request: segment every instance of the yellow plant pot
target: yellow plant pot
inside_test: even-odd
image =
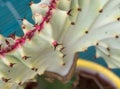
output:
[[[95,72],[103,75],[104,77],[105,75],[105,79],[106,78],[111,82],[112,82],[117,89],[120,89],[120,78],[108,69],[104,67],[100,66],[100,65],[90,61],[79,59],[77,63],[77,67],[81,69],[83,69],[91,71],[95,71]]]

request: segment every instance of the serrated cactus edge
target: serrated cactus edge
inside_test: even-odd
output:
[[[108,64],[109,67],[114,68],[120,68],[120,44],[119,46],[120,41],[119,37],[120,33],[120,0],[43,0],[38,3],[30,2],[31,11],[33,16],[32,17],[36,24],[32,24],[27,20],[25,18],[21,19],[22,23],[21,28],[23,29],[24,35],[23,37],[16,37],[12,33],[9,38],[3,37],[1,34],[0,40],[1,38],[0,53],[0,75],[1,81],[6,82],[4,83],[15,82],[21,85],[26,81],[33,78],[38,74],[40,75],[45,74],[52,78],[56,78],[62,81],[69,81],[74,72],[76,66],[77,56],[76,56],[78,52],[85,51],[88,47],[92,46],[96,46],[96,57],[103,57]]]

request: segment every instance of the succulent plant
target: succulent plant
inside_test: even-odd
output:
[[[66,82],[70,80],[72,75],[73,75],[76,64],[77,58],[77,52],[85,51],[89,46],[95,46],[97,51],[96,53],[96,57],[102,56],[108,64],[108,66],[112,68],[116,68],[120,67],[120,62],[119,58],[120,50],[119,52],[120,47],[119,44],[120,24],[119,19],[120,21],[120,0],[43,0],[38,3],[30,2],[30,6],[32,11],[33,16],[32,17],[35,22],[35,24],[30,23],[29,21],[24,18],[20,20],[22,20],[22,24],[21,28],[23,29],[24,35],[23,37],[16,37],[12,33],[8,38],[0,36],[1,42],[0,49],[1,47],[0,56],[1,60],[0,61],[0,74],[1,80],[7,83],[11,82],[15,82],[20,85],[29,79],[32,79],[35,75],[39,74],[40,75],[44,74],[52,78],[56,78],[62,81]]]

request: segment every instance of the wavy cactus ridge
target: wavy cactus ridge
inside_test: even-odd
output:
[[[43,16],[43,21],[41,17],[40,19],[41,21],[41,23],[37,25],[37,24],[36,22],[35,29],[32,24],[27,21],[26,19],[22,19],[24,24],[24,25],[22,25],[22,27],[24,30],[23,29],[24,33],[26,33],[22,38],[18,39],[16,39],[14,45],[12,45],[9,46],[10,49],[10,47],[11,46],[11,48],[14,48],[12,49],[7,51],[6,49],[8,48],[4,48],[0,53],[2,55],[6,53],[15,49],[16,49],[17,45],[18,47],[20,43],[21,45],[25,43],[26,39],[31,39],[35,32],[38,31],[42,30],[43,28],[44,23],[49,19],[50,19],[49,16],[50,18],[52,13],[51,12],[52,8],[55,8],[55,5],[52,5],[56,3],[55,2],[57,1],[53,0],[50,5],[49,8],[50,9],[46,12],[46,16],[44,18]],[[23,28],[28,27],[25,29]],[[25,24],[27,25],[25,26],[24,27]],[[25,31],[26,30],[28,31]]]
[[[119,3],[120,5],[120,0],[47,0],[49,1],[43,0],[39,3],[34,4],[36,3],[31,2],[30,5],[32,11],[33,17],[32,17],[35,22],[35,25],[32,24],[24,18],[23,20],[22,18],[22,24],[21,28],[22,28],[25,35],[22,37],[14,40],[10,38],[5,38],[1,36],[1,44],[5,44],[6,45],[1,45],[1,50],[0,55],[1,53],[0,68],[0,75],[1,79],[8,80],[7,82],[14,82],[14,81],[20,84],[24,83],[25,81],[32,78],[37,74],[41,75],[46,73],[49,77],[54,78],[58,78],[59,80],[68,81],[71,77],[74,71],[76,63],[77,56],[74,54],[80,51],[84,51],[90,46],[95,46],[96,48],[96,57],[102,56],[108,64],[109,67],[114,68],[120,67],[119,62],[120,64],[119,55],[119,39],[120,29],[119,31],[120,25],[119,18],[120,14]],[[110,11],[113,10],[113,13]],[[14,39],[14,34],[13,37]],[[3,40],[6,39],[8,40]]]
[[[18,63],[22,60],[17,61],[15,57],[12,55],[11,56],[12,52],[9,57],[9,55],[8,53],[8,57],[4,58],[3,56],[2,60],[3,59],[1,63],[1,68],[1,72],[3,72],[2,76],[5,75],[3,76],[8,76],[10,71],[10,69],[9,71],[10,67],[12,67],[17,63],[18,66],[16,68],[18,67],[19,70],[20,65],[24,66],[23,65],[22,63]],[[14,49],[15,49],[20,45],[22,44],[22,46],[24,42],[25,43],[26,38],[27,38],[32,35],[30,34],[36,31],[35,30],[31,30],[33,31],[27,32],[25,36],[19,39],[16,39],[14,45],[8,47],[11,48],[9,47],[13,48],[13,49],[6,51],[8,49],[4,47],[4,49],[2,49],[1,54],[2,55],[8,52],[13,50]],[[27,68],[26,67],[25,65],[23,68],[25,71],[26,69],[29,74],[31,70]],[[17,79],[15,76],[20,75],[18,74],[20,73],[15,73],[18,75],[13,74],[14,76],[13,78]],[[5,74],[4,74],[4,70],[7,70],[9,72]],[[45,20],[46,19],[44,19],[40,25],[44,25],[43,24]],[[31,77],[35,76],[35,73],[33,72],[34,73],[30,73],[34,75]],[[2,66],[5,66],[7,67],[3,67],[5,68],[3,70]],[[23,20],[23,21],[29,23],[27,21]],[[7,60],[7,58],[10,59],[12,60]],[[5,78],[3,79],[10,80],[6,78]],[[15,55],[18,55],[16,54],[12,53]],[[15,64],[13,63],[11,62],[15,62]],[[24,77],[27,76],[26,74]],[[48,16],[44,17],[47,18],[47,17]],[[10,66],[7,66],[8,64]],[[19,80],[18,83],[20,82]],[[26,60],[26,57],[25,58]],[[13,69],[14,71],[14,68]]]
[[[40,11],[36,10],[35,11],[33,6],[31,5],[35,3],[31,3],[30,6],[33,13],[33,19],[34,19],[36,24],[34,25],[33,25],[24,18],[23,20],[22,18],[22,28],[25,34],[23,37],[13,40],[15,42],[11,43],[14,45],[10,45],[9,42],[5,42],[7,45],[7,47],[3,48],[0,53],[1,55],[1,59],[2,59],[0,63],[1,64],[0,69],[1,69],[0,74],[1,72],[1,78],[2,78],[9,81],[5,81],[7,82],[12,82],[14,81],[20,84],[24,83],[25,81],[34,77],[37,73],[41,75],[42,73],[43,75],[44,71],[53,71],[53,76],[56,75],[60,80],[64,80],[60,77],[70,75],[71,77],[72,75],[71,74],[75,67],[72,68],[71,69],[71,65],[73,65],[75,66],[75,63],[72,63],[72,62],[74,58],[74,54],[69,53],[70,55],[70,56],[63,54],[62,50],[64,49],[63,45],[58,43],[57,40],[58,39],[59,39],[52,29],[56,29],[55,25],[59,26],[59,33],[63,34],[62,33],[62,27],[64,27],[64,23],[69,20],[68,19],[67,11],[63,11],[59,9],[56,9],[56,5],[54,4],[57,4],[56,0],[52,0],[50,5],[44,4],[46,5],[39,5],[43,8],[49,7],[49,9],[47,10]],[[58,15],[61,17],[62,16],[61,20],[56,20],[57,18],[57,14]],[[48,61],[48,60],[51,55],[53,59],[53,60]],[[52,20],[55,20],[55,21],[59,24],[55,24]],[[45,63],[44,65],[45,60],[48,65],[45,65]],[[65,69],[64,73],[60,71],[64,70]],[[66,76],[66,78],[64,77],[66,81],[67,80],[68,80]],[[31,47],[34,47],[34,49],[31,49]],[[34,53],[38,54],[36,55],[32,54]],[[53,67],[56,66],[58,66],[58,68],[56,67],[57,68]],[[65,62],[64,58],[67,59]],[[44,15],[45,12],[44,11],[46,11],[46,14]],[[55,34],[54,36],[52,33],[52,32]],[[41,46],[39,48],[39,45],[43,45]],[[44,59],[42,60],[40,62],[40,59]],[[68,59],[72,61],[68,62],[68,61],[69,60]],[[69,63],[67,65],[66,62],[67,62]],[[54,15],[51,14],[55,13],[54,14]],[[51,19],[51,21],[49,21],[50,19]],[[51,25],[52,23],[53,27]],[[41,67],[41,68],[38,67],[42,66]],[[46,72],[47,75],[48,72]],[[68,77],[69,79],[71,78],[69,77]],[[40,4],[39,2],[38,5]],[[36,8],[37,4],[35,7]],[[47,55],[43,55],[44,54],[45,54]],[[50,64],[55,64],[53,65]],[[20,72],[22,71],[23,73]],[[67,73],[69,72],[70,74]]]
[[[120,66],[119,63],[119,56],[114,54],[118,54],[115,52],[119,52],[119,51],[113,48],[117,46],[119,42],[117,41],[119,38],[120,31],[119,30],[119,21],[120,11],[119,6],[120,0],[107,0],[103,1],[99,0],[100,1],[93,0],[89,1],[81,1],[81,3],[80,5],[82,9],[81,14],[77,17],[79,17],[77,21],[79,21],[80,22],[76,22],[75,26],[69,28],[68,33],[67,31],[65,35],[64,39],[65,38],[63,43],[67,46],[71,48],[66,50],[74,52],[79,51],[84,51],[90,46],[95,46],[97,50],[97,54],[96,57],[103,57],[108,64],[109,67],[112,68],[117,68]],[[116,39],[114,40],[116,41],[111,40],[111,41],[106,43],[105,40],[111,39],[112,38]],[[73,39],[69,39],[69,36],[73,37],[71,38]],[[112,47],[109,45],[113,44],[113,46]],[[114,49],[114,53],[111,51]],[[94,3],[95,3],[95,5],[91,5]],[[68,43],[65,43],[65,42],[68,41]],[[89,13],[89,17],[88,15],[87,13]],[[85,21],[85,23],[82,22]],[[73,44],[76,43],[78,44]],[[82,7],[83,6],[85,7]],[[77,36],[74,36],[75,35]],[[100,47],[101,46],[103,47]],[[109,50],[110,49],[112,50]]]

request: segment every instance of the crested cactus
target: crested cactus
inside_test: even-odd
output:
[[[90,46],[95,46],[97,51],[96,57],[102,56],[108,64],[109,67],[114,68],[119,68],[120,66],[119,54],[120,54],[119,48],[120,48],[119,44],[120,24],[119,19],[120,21],[120,0],[43,0],[39,3],[30,2],[30,6],[32,11],[33,16],[32,17],[36,24],[32,24],[23,17],[22,22],[21,28],[22,28],[25,36],[16,38],[12,33],[9,38],[0,36],[1,42],[0,49],[1,47],[0,56],[0,77],[3,81],[8,83],[11,82],[15,82],[19,84],[22,84],[29,79],[31,79],[37,74],[41,75],[45,74],[52,78],[56,78],[63,81],[68,81],[71,77],[74,71],[77,59],[76,52],[84,51]]]

